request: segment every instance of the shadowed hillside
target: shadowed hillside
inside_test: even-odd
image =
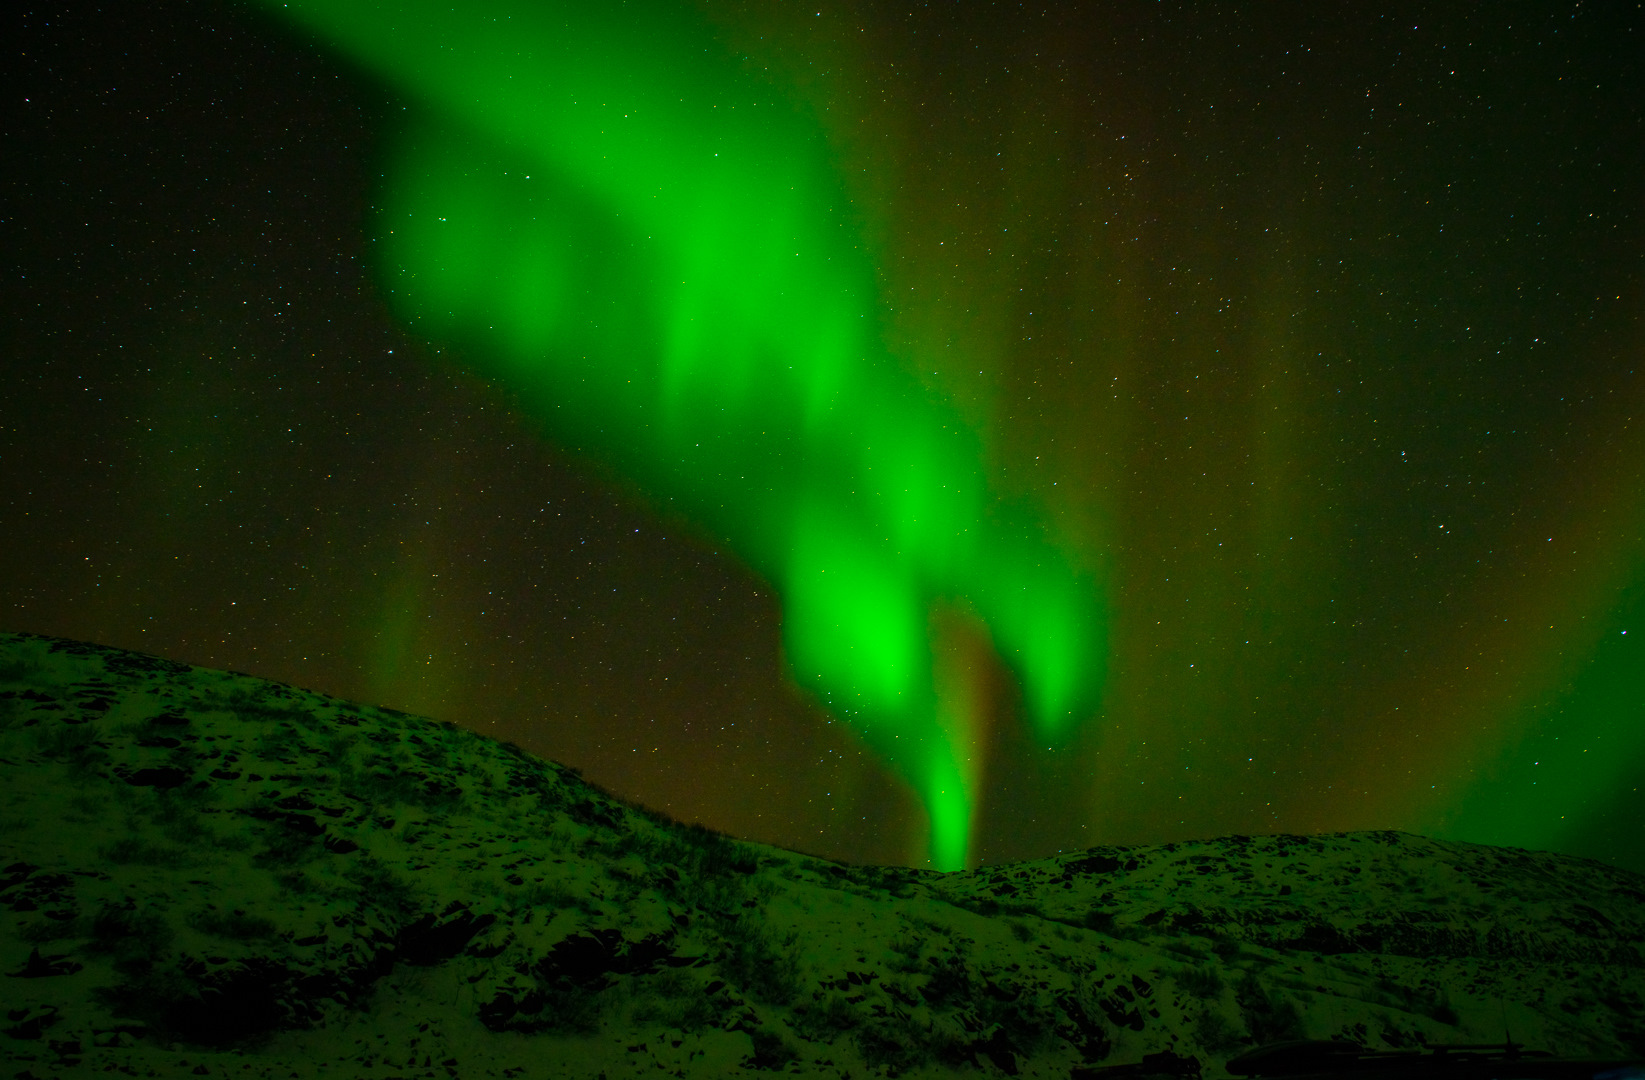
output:
[[[1513,1039],[1567,1056],[1645,1055],[1645,878],[1585,860],[1384,833],[1256,837],[1081,852],[958,874],[844,865],[723,836],[622,802],[556,764],[448,725],[255,679],[77,642],[10,633],[0,639],[0,1053],[16,1077],[64,1074],[405,1077],[710,1077],[769,1071],[808,1076],[1018,1075],[1060,1078],[1166,1049],[1199,1059],[1215,1077],[1228,1057],[1278,1039],[1340,1037],[1376,1049]]]

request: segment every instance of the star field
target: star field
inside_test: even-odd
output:
[[[1560,851],[1645,868],[1645,633],[1644,100],[1638,9],[1409,6],[1363,14],[1287,4],[1260,17],[1213,5],[843,5],[824,9],[716,1],[702,6],[735,62],[790,90],[824,132],[875,280],[884,351],[974,430],[991,486],[1039,513],[1048,541],[1099,582],[1106,634],[1101,698],[1057,749],[1036,738],[1017,683],[974,629],[953,631],[981,718],[972,861],[995,862],[1108,843],[1379,828]],[[242,7],[198,2],[110,12],[75,6],[12,15],[0,191],[5,388],[0,404],[0,616],[4,628],[97,640],[450,720],[574,766],[621,795],[737,834],[860,862],[922,862],[926,811],[904,779],[792,678],[783,656],[781,591],[714,533],[593,449],[559,439],[522,391],[396,313],[375,259],[387,157],[416,103],[318,41]]]

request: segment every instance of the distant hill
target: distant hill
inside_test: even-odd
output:
[[[620,801],[564,767],[440,722],[122,650],[23,634],[0,636],[0,1054],[17,1078],[83,1075],[273,1077],[720,1077],[768,1072],[817,1077],[1007,1075],[1064,1078],[1165,1050],[1199,1059],[1211,1077],[1235,1054],[1278,1039],[1342,1037],[1372,1048],[1514,1040],[1567,1056],[1645,1056],[1645,878],[1587,860],[1391,833],[1250,837],[1085,852],[956,874],[840,864],[723,836]]]

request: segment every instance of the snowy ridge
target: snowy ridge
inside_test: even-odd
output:
[[[686,826],[609,796],[564,767],[437,721],[355,704],[253,678],[65,640],[4,633],[0,648],[0,1050],[15,1075],[502,1077],[1012,1075],[1067,1078],[1165,1049],[1200,1060],[1209,1076],[1251,1046],[1288,1038],[1345,1038],[1373,1048],[1513,1039],[1569,1057],[1645,1055],[1645,878],[1586,860],[1385,833],[1257,837],[1090,851],[958,874],[843,865]]]

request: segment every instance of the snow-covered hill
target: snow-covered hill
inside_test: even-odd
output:
[[[0,1046],[9,1074],[276,1077],[714,1077],[772,1072],[816,1077],[1006,1075],[1066,1078],[1163,1050],[1198,1058],[1213,1078],[1227,1059],[1257,1044],[1298,1037],[1343,1037],[1376,1048],[1513,1039],[1567,1056],[1645,1055],[1645,878],[1585,860],[1382,833],[1249,837],[1086,852],[957,874],[838,864],[685,826],[607,795],[564,767],[443,723],[117,649],[8,633],[0,641]]]

